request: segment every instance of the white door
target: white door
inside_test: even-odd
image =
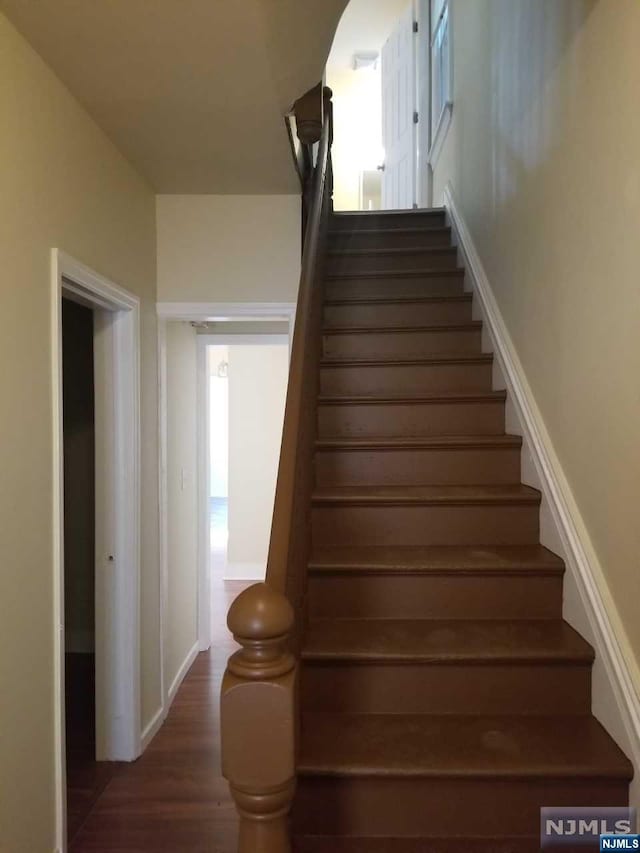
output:
[[[416,107],[414,10],[411,2],[381,51],[383,144],[385,151],[385,156],[382,186],[382,209],[401,209],[412,208],[416,202],[416,125],[414,119]]]

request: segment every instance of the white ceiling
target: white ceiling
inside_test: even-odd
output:
[[[0,0],[0,8],[21,32],[156,191],[162,193],[285,193],[298,191],[282,117],[289,106],[321,78],[335,28],[348,0],[100,0]]]
[[[411,0],[351,0],[341,18],[329,56],[327,67],[334,71],[347,69],[352,67],[353,54],[357,52],[379,51],[391,33],[395,24]]]

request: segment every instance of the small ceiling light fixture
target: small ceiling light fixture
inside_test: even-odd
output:
[[[364,69],[375,70],[378,60],[379,55],[378,51],[361,51],[353,54],[352,64],[353,70],[366,70]]]

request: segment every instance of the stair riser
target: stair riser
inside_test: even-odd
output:
[[[562,577],[551,575],[480,576],[466,575],[391,575],[311,574],[308,589],[309,613],[311,619],[327,618],[484,619],[561,619],[562,603]]]
[[[463,485],[471,483],[478,485],[513,484],[520,482],[520,448],[484,449],[384,450],[318,451],[315,458],[316,482],[318,486],[341,485]]]
[[[477,354],[481,353],[481,331],[478,327],[469,329],[451,331],[447,330],[406,332],[324,334],[323,339],[323,355],[328,358],[415,358],[434,355]]]
[[[346,231],[330,235],[329,244],[329,250],[354,250],[412,248],[417,246],[424,247],[445,247],[451,245],[451,229],[443,229],[431,228],[418,232],[409,230],[405,231],[397,229],[387,233],[359,231]]]
[[[619,806],[627,803],[628,786],[622,782],[594,779],[590,781],[552,778],[515,780],[424,778],[339,778],[302,776],[299,781],[293,812],[293,832],[336,834],[404,837],[429,836],[535,835],[540,825],[540,807],[545,806]]]
[[[325,367],[321,369],[320,386],[322,395],[411,395],[418,396],[422,393],[449,391],[454,392],[486,392],[491,390],[492,380],[492,368],[490,363],[470,364],[451,364],[405,365],[355,366]]]
[[[325,294],[327,300],[344,299],[383,298],[418,298],[430,296],[463,296],[464,274],[455,275],[420,277],[368,277],[364,275],[354,278],[327,280]]]
[[[386,229],[397,228],[402,229],[420,227],[443,228],[446,224],[444,211],[422,215],[407,211],[407,213],[368,213],[361,215],[337,216],[331,217],[330,226],[331,231],[345,230],[352,231],[352,230],[365,231],[369,229]]]
[[[394,272],[405,271],[454,269],[457,265],[457,251],[426,250],[414,252],[402,252],[395,254],[360,254],[353,256],[340,256],[327,255],[326,270],[328,275],[362,273],[393,270]]]
[[[326,327],[372,327],[383,328],[421,325],[426,326],[467,323],[472,320],[472,308],[471,301],[444,301],[429,303],[385,303],[378,305],[374,303],[345,305],[326,305],[324,311],[324,319]]]
[[[319,433],[320,437],[373,437],[382,436],[419,437],[441,435],[496,435],[505,432],[505,406],[503,402],[473,403],[440,403],[417,405],[406,404],[350,405],[318,405]]]
[[[591,667],[582,665],[491,665],[448,664],[436,665],[403,663],[339,664],[305,662],[302,673],[302,708],[318,712],[407,713],[427,713],[440,714],[455,713],[492,714],[565,715],[590,713]]]
[[[539,534],[539,509],[537,505],[507,505],[452,506],[448,505],[416,506],[355,506],[351,505],[314,507],[312,511],[313,542],[316,546],[347,545],[446,546],[453,545],[466,546],[482,544],[487,545],[525,545],[537,543]]]

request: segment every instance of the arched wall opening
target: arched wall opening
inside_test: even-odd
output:
[[[441,96],[440,86],[434,87],[441,58],[433,53],[442,40],[442,21],[446,16],[447,0],[350,0],[338,25],[327,63],[326,81],[333,91],[335,135],[333,153],[335,187],[334,204],[336,210],[398,209],[430,206],[432,202],[430,158],[432,150],[433,107]]]

